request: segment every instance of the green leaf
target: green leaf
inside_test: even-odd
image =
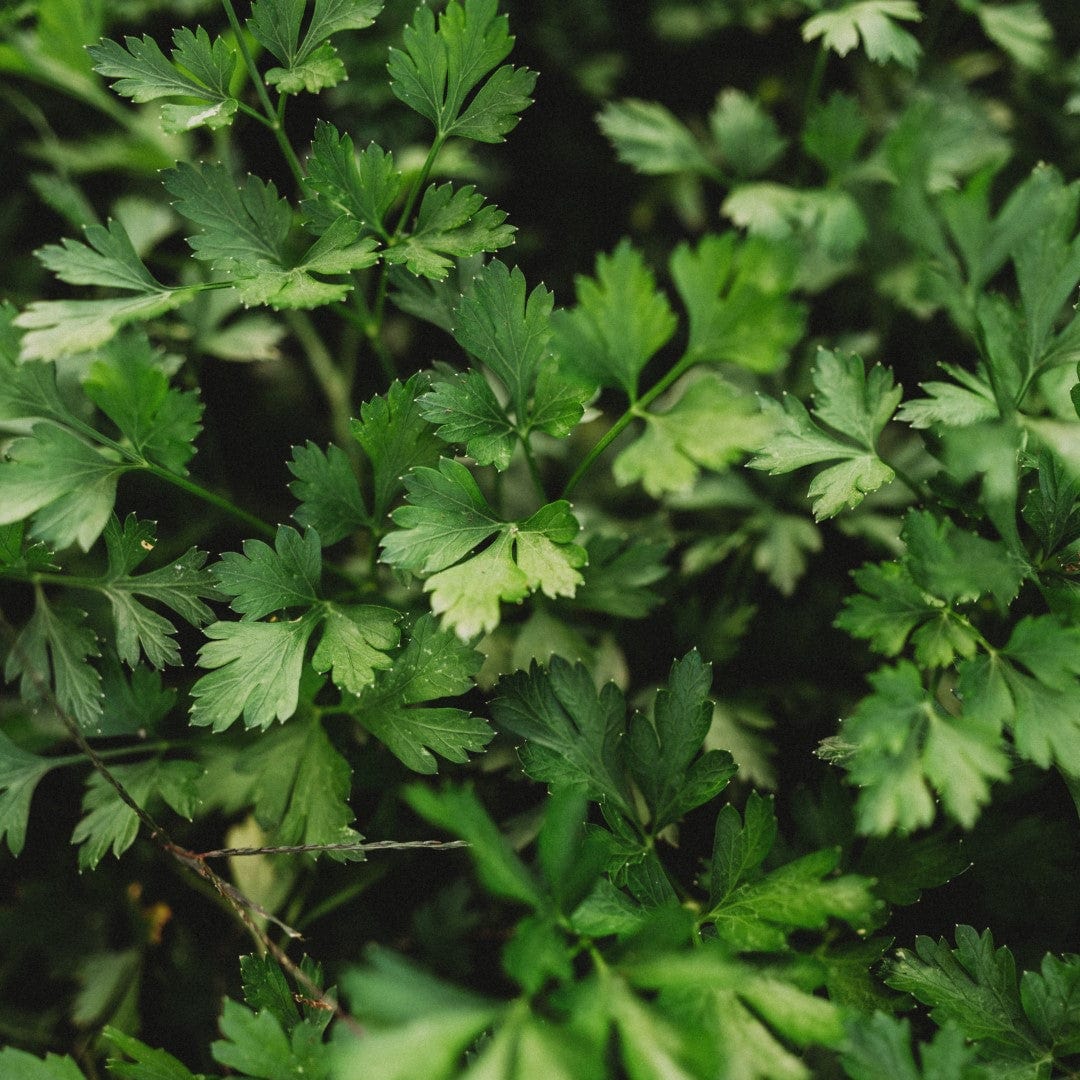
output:
[[[803,39],[808,42],[821,38],[823,47],[844,56],[859,44],[860,38],[869,59],[882,65],[893,59],[910,70],[915,70],[922,50],[916,39],[893,20],[920,21],[922,16],[918,6],[911,0],[851,0],[842,7],[833,11],[820,12],[807,20],[802,29]]]
[[[965,1037],[984,1050],[993,1050],[1016,1062],[1025,1062],[1032,1066],[1038,1061],[1054,1060],[1052,1042],[1036,1029],[1027,1015],[1017,979],[1015,960],[1007,948],[996,949],[989,930],[979,936],[972,927],[963,925],[956,928],[956,949],[951,949],[944,939],[917,938],[914,952],[899,950],[896,960],[889,965],[886,982],[895,989],[907,991],[931,1008],[931,1015],[940,1025],[950,1021],[958,1026]],[[1025,981],[1032,989],[1040,977],[1025,973]],[[1076,1023],[1074,1007],[1072,1021],[1074,1032]]]
[[[1008,778],[1009,764],[1002,738],[1002,717],[966,701],[962,715],[948,715],[926,689],[917,668],[904,661],[893,668],[883,668],[869,677],[874,693],[863,699],[843,722],[835,751],[824,750],[826,756],[835,757],[848,769],[850,781],[861,789],[856,807],[859,831],[878,836],[897,829],[905,833],[930,824],[936,815],[934,793],[938,794],[947,813],[966,827],[971,827],[990,796],[990,782]]]
[[[484,197],[470,184],[455,190],[450,182],[439,185],[434,183],[425,190],[412,230],[384,250],[383,259],[389,265],[403,264],[415,275],[441,280],[445,279],[453,266],[453,260],[481,253],[494,251],[513,243],[515,228],[505,223],[507,214],[492,204],[485,204]]]
[[[739,90],[729,88],[720,92],[709,116],[710,129],[719,149],[723,163],[739,177],[751,177],[767,172],[786,149],[786,140],[781,137],[775,121],[758,103]]]
[[[275,612],[296,608],[308,608],[316,601],[322,563],[320,538],[314,530],[309,529],[302,535],[288,526],[278,526],[273,550],[264,541],[252,539],[244,542],[243,553],[225,552],[211,570],[220,592],[231,597],[230,606],[246,620],[258,619]]]
[[[141,39],[128,35],[123,45],[107,39],[87,47],[96,72],[112,80],[113,91],[138,103],[164,98],[198,99],[200,104],[195,106],[163,105],[161,116],[164,130],[170,133],[189,130],[202,126],[214,129],[230,125],[240,105],[229,90],[237,58],[234,49],[221,38],[211,40],[202,26],[192,31],[186,27],[174,30],[171,62],[147,34]]]
[[[197,169],[183,161],[165,175],[164,182],[178,212],[200,227],[200,231],[187,239],[195,258],[206,262],[235,285],[245,303],[266,303],[281,308],[312,307],[339,300],[351,289],[350,283],[329,283],[318,280],[313,274],[339,275],[374,263],[374,240],[361,238],[359,223],[340,219],[294,263],[290,257],[287,244],[293,213],[286,200],[279,198],[274,184],[249,175],[241,187],[237,187],[224,164],[203,164]]]
[[[312,1036],[310,1023],[304,1022],[294,1027],[290,1036],[284,1031],[275,1015],[269,1011],[255,1013],[234,1001],[225,999],[220,1021],[221,1039],[211,1044],[211,1054],[219,1063],[244,1075],[259,1080],[292,1080],[299,1076],[316,1080],[329,1080],[331,1069],[329,1045]]]
[[[172,1055],[163,1050],[153,1048],[113,1027],[106,1026],[103,1032],[109,1044],[132,1060],[127,1061],[111,1056],[108,1064],[109,1072],[121,1080],[202,1080],[201,1074],[193,1074]]]
[[[663,562],[671,546],[661,540],[639,539],[597,533],[587,543],[588,561],[582,572],[584,583],[575,594],[574,605],[587,609],[626,618],[641,618],[662,601],[662,596],[650,587],[668,575],[671,569]]]
[[[194,442],[201,430],[202,405],[197,392],[180,390],[169,386],[168,359],[151,348],[144,335],[114,337],[91,366],[83,384],[86,394],[113,422],[134,451],[148,461],[181,475],[186,475],[186,464],[195,452]]]
[[[112,513],[118,478],[128,467],[111,460],[73,433],[52,423],[42,421],[34,425],[30,435],[10,442],[0,465],[0,525],[13,523],[33,515],[30,533],[59,551],[77,543],[86,552],[100,535]]]
[[[826,101],[815,106],[806,120],[801,137],[804,149],[834,176],[842,175],[855,161],[868,131],[867,121],[857,100],[853,97],[835,90]]]
[[[687,354],[696,362],[730,362],[760,373],[775,371],[786,362],[788,351],[803,335],[805,316],[803,309],[788,298],[794,279],[795,263],[789,248],[757,237],[740,242],[733,233],[705,236],[694,250],[684,242],[672,255],[670,265],[672,277],[689,314],[690,327]]]
[[[111,782],[98,772],[91,774],[83,801],[84,817],[76,824],[71,841],[81,845],[78,856],[80,869],[94,869],[109,850],[118,857],[131,846],[138,834],[140,823],[136,812],[121,798]],[[152,813],[155,802],[163,801],[183,817],[190,819],[198,803],[196,782],[202,773],[202,767],[195,762],[180,760],[149,760],[131,765],[110,765],[110,771],[135,803]]]
[[[431,616],[423,616],[414,623],[408,643],[389,670],[378,672],[372,687],[361,691],[352,711],[357,720],[391,750],[408,767],[422,774],[434,774],[438,767],[434,753],[452,762],[467,763],[469,752],[481,752],[494,734],[486,722],[459,708],[426,706],[432,699],[457,696],[470,690],[483,657],[453,634],[439,629]]]
[[[295,478],[288,487],[300,504],[292,515],[298,523],[316,532],[324,546],[330,546],[361,529],[371,525],[355,471],[346,453],[338,446],[330,444],[325,452],[309,440],[305,446],[294,446],[288,468]]]
[[[321,120],[317,125],[307,168],[306,186],[316,194],[302,204],[307,221],[321,232],[345,213],[358,221],[366,231],[388,240],[388,233],[384,225],[386,215],[401,193],[403,182],[402,174],[395,168],[393,155],[373,143],[357,154],[351,136],[339,132],[333,125]]]
[[[877,438],[897,407],[903,388],[894,385],[891,373],[878,365],[867,374],[861,359],[853,355],[846,356],[821,349],[814,370],[815,396],[814,419],[797,399],[786,395],[782,404],[763,398],[762,407],[776,422],[777,430],[747,465],[777,475],[818,462],[841,459],[841,463],[819,472],[808,491],[818,520],[837,515],[844,506],[855,507],[868,494],[893,479],[894,471],[877,455]]]
[[[595,278],[576,277],[577,308],[554,313],[555,351],[574,374],[596,385],[621,388],[632,401],[637,399],[639,377],[647,362],[672,337],[678,321],[665,296],[656,289],[654,275],[647,267],[641,254],[624,239],[611,255],[598,254]]]
[[[690,130],[661,104],[631,98],[606,103],[596,118],[601,131],[614,147],[619,160],[641,173],[654,175],[693,172],[708,176],[715,174],[715,168],[700,143]]]
[[[716,749],[701,754],[702,745],[711,725],[713,706],[708,696],[712,679],[711,665],[704,663],[697,651],[692,651],[673,663],[666,687],[658,690],[652,721],[639,713],[631,718],[628,729],[627,760],[631,772],[651,812],[650,828],[654,833],[679,820],[689,811],[715,797],[738,771],[730,754]]]
[[[913,579],[929,593],[947,602],[969,602],[986,595],[993,596],[1000,608],[1004,610],[1015,597],[1026,575],[1026,567],[1001,543],[986,540],[959,528],[927,511],[910,510],[907,514],[901,536],[907,548],[905,560]]]
[[[295,720],[274,731],[261,735],[255,744],[247,747],[237,762],[233,782],[246,781],[250,786],[250,797],[256,819],[271,843],[283,845],[321,845],[358,842],[363,838],[351,827],[355,816],[349,802],[352,789],[352,774],[348,763],[332,743],[318,718],[314,716]],[[326,853],[333,859],[363,859],[363,852],[331,852]]]
[[[938,423],[950,427],[964,427],[998,419],[999,411],[991,390],[980,378],[952,365],[942,364],[942,368],[955,379],[956,383],[933,381],[920,384],[920,388],[928,392],[928,397],[908,400],[902,403],[895,417],[906,422],[916,429],[927,429]]]
[[[533,72],[504,66],[493,71],[510,52],[514,40],[508,32],[506,15],[497,15],[497,0],[453,0],[437,18],[426,6],[417,9],[412,24],[404,29],[403,39],[404,49],[391,48],[387,65],[393,93],[404,103],[433,123],[439,141],[453,135],[491,143],[503,141],[503,136],[518,123],[520,113],[532,102],[529,96],[536,81]],[[479,86],[470,102],[468,95]]]
[[[1050,61],[1054,30],[1036,2],[1001,3],[984,3],[977,0],[966,0],[961,6],[975,12],[984,32],[992,42],[1007,53],[1020,65],[1034,71],[1042,70]]]
[[[464,787],[445,787],[439,792],[414,784],[405,789],[405,798],[411,808],[431,823],[444,829],[466,841],[479,877],[487,889],[495,895],[520,902],[532,908],[539,908],[543,903],[543,897],[533,876],[515,852],[470,788]]]
[[[119,289],[132,294],[116,299],[37,301],[29,305],[15,320],[15,325],[28,331],[22,339],[22,358],[27,359],[52,359],[72,353],[85,352],[107,342],[124,326],[133,321],[143,321],[167,312],[192,298],[202,286],[171,289],[158,282],[150,273],[136,252],[129,236],[120,221],[111,220],[107,227],[92,225],[85,229],[86,244],[66,239],[59,245],[47,245],[36,254],[43,265],[67,283]]]
[[[13,856],[18,857],[24,846],[31,801],[36,786],[53,765],[49,760],[25,751],[0,731],[0,841],[6,837],[8,848]]]
[[[565,500],[545,505],[524,522],[504,522],[496,519],[469,471],[457,461],[443,458],[438,469],[416,468],[405,478],[409,504],[394,511],[393,520],[400,528],[383,537],[383,561],[427,576],[423,588],[432,594],[432,609],[465,640],[499,625],[501,600],[518,601],[539,589],[548,597],[572,596],[582,579],[577,570],[585,561],[587,552],[572,542],[580,529]],[[477,554],[471,554],[478,545],[490,540],[490,544]]]
[[[275,719],[283,721],[292,716],[298,705],[300,680],[307,643],[318,622],[318,614],[311,612],[294,621],[272,622],[215,622],[206,627],[204,633],[210,640],[199,649],[199,665],[211,671],[198,679],[192,688],[191,725],[212,727],[214,731],[223,731],[242,715],[245,727],[267,728]]]
[[[762,413],[754,398],[716,375],[707,374],[686,385],[673,404],[663,412],[639,412],[646,425],[644,433],[617,456],[611,468],[616,482],[624,486],[638,481],[650,495],[658,498],[666,493],[687,490],[699,479],[701,467],[721,472],[746,453],[763,445],[774,427],[771,419]]]
[[[747,802],[744,824],[740,825],[737,811],[729,806],[722,810],[717,820],[709,878],[710,906],[704,918],[715,925],[718,937],[741,950],[785,950],[788,936],[798,930],[823,930],[829,919],[842,919],[855,929],[871,927],[881,903],[871,892],[872,879],[853,874],[835,875],[840,858],[840,849],[825,849],[797,858],[761,875],[759,868],[776,840],[776,823],[771,801],[753,795]]]
[[[1080,725],[1080,653],[1080,628],[1064,625],[1052,616],[1027,616],[1017,623],[1004,649],[987,656],[980,656],[962,666],[958,691],[963,697],[966,711],[988,728],[1003,724],[1011,729],[1018,754],[1046,769],[1053,762],[1072,775],[1080,774],[1080,741],[1077,736]]]
[[[518,751],[525,771],[535,779],[552,784],[578,783],[586,785],[590,797],[604,805],[609,804],[631,820],[637,820],[626,775],[625,701],[620,690],[610,682],[598,695],[591,677],[584,665],[572,665],[556,655],[546,672],[534,663],[528,672],[521,671],[500,680],[491,708],[496,726],[527,741]]]
[[[526,425],[530,400],[540,368],[548,354],[553,296],[541,283],[526,296],[525,277],[518,268],[510,270],[498,260],[491,260],[474,280],[472,295],[463,296],[456,308],[453,334],[458,343],[498,378],[507,389],[511,406],[519,425]]]
[[[207,554],[193,547],[166,566],[138,575],[131,573],[142,563],[156,543],[152,524],[138,521],[129,514],[122,526],[112,516],[104,532],[109,561],[107,570],[95,585],[110,601],[116,626],[117,652],[121,660],[134,669],[142,652],[154,668],[180,663],[179,649],[172,637],[176,632],[175,625],[136,600],[136,596],[147,597],[167,607],[193,626],[204,626],[214,615],[202,600],[217,598],[219,594],[209,573],[203,569]]]
[[[326,88],[334,86],[348,78],[345,65],[338,57],[335,47],[327,43],[314,50],[302,63],[295,63],[287,68],[275,67],[265,71],[264,80],[267,85],[275,87],[281,94],[297,94],[304,92],[315,94]]]
[[[41,1058],[12,1046],[0,1047],[0,1066],[9,1080],[84,1080],[84,1075],[73,1058],[50,1053]]]
[[[374,682],[377,671],[390,668],[393,662],[387,653],[399,643],[400,634],[397,624],[402,616],[391,609],[370,605],[328,604],[324,605],[321,638],[312,658],[312,667],[320,673],[330,671],[333,682],[342,690],[357,694]]]
[[[103,707],[100,674],[88,659],[100,656],[97,636],[84,623],[86,613],[73,609],[53,609],[40,589],[36,594],[34,614],[21,630],[7,654],[3,676],[8,682],[21,675],[20,694],[24,700],[39,701],[42,697],[41,686],[50,684],[60,708],[74,717],[86,732],[96,733],[100,725]]]
[[[28,360],[19,361],[21,335],[16,324],[17,311],[10,303],[3,301],[0,305],[0,422],[34,419],[47,419],[63,424],[69,423],[72,418],[70,411],[57,387],[55,364]]]
[[[966,1043],[960,1029],[950,1023],[936,1032],[932,1041],[918,1044],[920,1050],[918,1063],[912,1049],[910,1021],[876,1011],[871,1017],[849,1022],[848,1039],[842,1054],[842,1062],[846,1075],[852,1080],[877,1080],[886,1076],[893,1080],[987,1080],[987,1073],[978,1065],[975,1050]]]
[[[518,439],[515,427],[500,404],[486,378],[479,370],[457,372],[450,376],[436,376],[431,389],[419,399],[423,417],[432,424],[438,425],[436,434],[445,442],[463,444],[468,454],[480,465],[494,465],[500,472],[508,467]]]
[[[287,1033],[300,1021],[301,1017],[292,993],[279,964],[269,956],[249,954],[239,957],[244,999],[249,1008],[258,1013],[264,1011],[270,1012],[278,1021],[282,1029]]]
[[[426,376],[418,373],[404,383],[395,381],[384,396],[378,396],[361,405],[359,419],[352,422],[353,437],[359,442],[371,464],[372,503],[369,521],[380,525],[404,487],[403,478],[415,468],[433,465],[438,461],[441,445],[432,428],[423,417],[418,400],[429,384]]]

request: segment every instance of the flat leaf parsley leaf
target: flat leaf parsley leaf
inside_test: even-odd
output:
[[[432,593],[432,609],[465,640],[499,625],[501,600],[517,602],[539,589],[548,597],[572,596],[583,580],[577,570],[586,562],[586,551],[573,542],[580,529],[565,500],[547,504],[524,522],[506,522],[496,518],[468,469],[454,460],[442,458],[437,469],[417,467],[405,479],[408,503],[391,516],[399,528],[383,537],[383,561],[425,577],[424,590]],[[485,543],[489,544],[477,553],[475,548]]]
[[[819,473],[808,490],[818,520],[838,514],[844,506],[856,507],[866,495],[892,480],[895,472],[879,457],[876,446],[881,431],[892,416],[901,398],[902,388],[894,384],[891,373],[878,365],[867,374],[861,359],[854,355],[845,356],[822,349],[818,354],[813,376],[816,389],[813,418],[799,401],[788,394],[782,404],[766,398],[762,400],[763,410],[775,420],[778,428],[748,465],[777,475],[814,463],[840,459],[842,463],[833,465]]]

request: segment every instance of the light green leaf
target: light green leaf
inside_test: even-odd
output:
[[[288,526],[278,526],[273,550],[264,541],[252,539],[244,542],[243,553],[225,552],[211,570],[220,591],[231,598],[230,606],[248,621],[291,608],[309,607],[316,601],[322,563],[319,535],[310,528],[302,535]]]
[[[329,546],[371,524],[361,493],[358,479],[349,458],[341,448],[331,443],[325,452],[309,440],[305,446],[294,446],[288,468],[295,478],[288,487],[300,504],[292,515],[298,523],[315,531],[324,546]]]
[[[752,177],[766,172],[784,152],[786,140],[781,137],[775,121],[758,103],[741,91],[734,89],[725,89],[717,97],[715,105],[709,116],[709,124],[724,164],[740,177]]]
[[[402,616],[391,609],[368,605],[336,604],[326,603],[324,607],[320,641],[312,658],[312,665],[317,672],[330,671],[333,682],[341,689],[356,694],[374,682],[376,671],[391,667],[393,662],[386,652],[398,645],[400,634],[397,624]]]
[[[844,56],[859,44],[860,38],[869,59],[881,64],[894,60],[910,70],[915,70],[922,50],[915,38],[892,20],[920,21],[922,16],[917,4],[910,0],[851,0],[842,7],[833,11],[820,12],[807,20],[802,29],[803,39],[807,42],[822,38],[822,46]]]
[[[48,1053],[44,1058],[40,1058],[26,1051],[10,1046],[0,1047],[0,1068],[9,1080],[84,1080],[84,1075],[73,1057]]]
[[[712,176],[716,170],[700,143],[689,129],[661,104],[636,99],[607,102],[596,118],[601,131],[614,147],[619,160],[644,174],[661,175],[684,172],[694,172]]]

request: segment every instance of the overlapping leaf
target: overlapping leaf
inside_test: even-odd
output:
[[[500,619],[500,601],[519,601],[538,589],[549,597],[573,596],[582,579],[578,570],[588,556],[574,541],[580,528],[565,501],[547,504],[523,522],[505,522],[495,516],[468,469],[454,460],[442,458],[437,469],[417,467],[405,479],[408,503],[391,516],[399,528],[383,537],[383,561],[424,576],[424,589],[432,594],[432,609],[465,640],[496,627]],[[488,544],[476,553],[478,544]]]
[[[892,480],[895,472],[878,456],[877,439],[898,405],[902,391],[885,368],[875,367],[867,374],[861,359],[853,355],[844,356],[820,349],[813,376],[816,389],[813,417],[797,399],[786,395],[782,403],[763,398],[763,409],[776,421],[777,429],[748,465],[775,474],[789,472],[810,464],[841,459],[815,477],[808,491],[817,519],[834,516],[845,506],[856,507],[866,495]]]

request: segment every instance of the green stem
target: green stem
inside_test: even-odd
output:
[[[648,405],[669,388],[698,361],[693,354],[687,353],[648,391],[639,398],[631,402],[626,410],[593,446],[578,466],[564,487],[562,498],[568,498],[579,482],[597,460],[611,444],[633,420],[643,414]]]
[[[301,311],[287,311],[286,317],[289,327],[303,349],[310,369],[326,400],[330,410],[331,429],[335,441],[351,456],[355,454],[356,445],[351,433],[352,395],[351,381],[336,365],[327,347],[307,314]]]
[[[922,486],[905,472],[896,466],[887,463],[892,470],[896,478],[905,486],[909,489],[918,501],[922,502],[925,498],[926,494]]]
[[[527,434],[519,436],[531,477],[541,501],[546,503],[547,498],[540,472],[527,435]]]
[[[411,186],[390,240],[399,239],[409,222],[423,188],[429,177],[437,157],[445,141],[445,136],[437,134],[422,166]],[[384,258],[377,286],[375,299],[372,308],[372,319],[368,335],[373,344],[379,337],[383,321],[389,281],[389,265]],[[391,381],[396,375],[392,359],[386,351],[375,348],[385,372]]]
[[[279,106],[276,110],[271,101],[260,73],[248,48],[245,35],[235,11],[232,0],[221,0],[244,64],[252,81],[265,117],[266,123],[272,132],[298,186],[302,187],[304,180],[304,171],[294,150],[289,142],[284,129],[284,113],[285,99],[283,94],[279,100]]]
[[[140,461],[140,467],[155,477],[176,487],[192,496],[254,529],[258,534],[273,539],[276,535],[276,529],[264,521],[233,503],[229,499],[210,490],[187,478],[145,461]]]
[[[805,93],[803,108],[803,114],[804,122],[818,101],[820,94],[828,59],[828,49],[822,44],[819,48]]]

